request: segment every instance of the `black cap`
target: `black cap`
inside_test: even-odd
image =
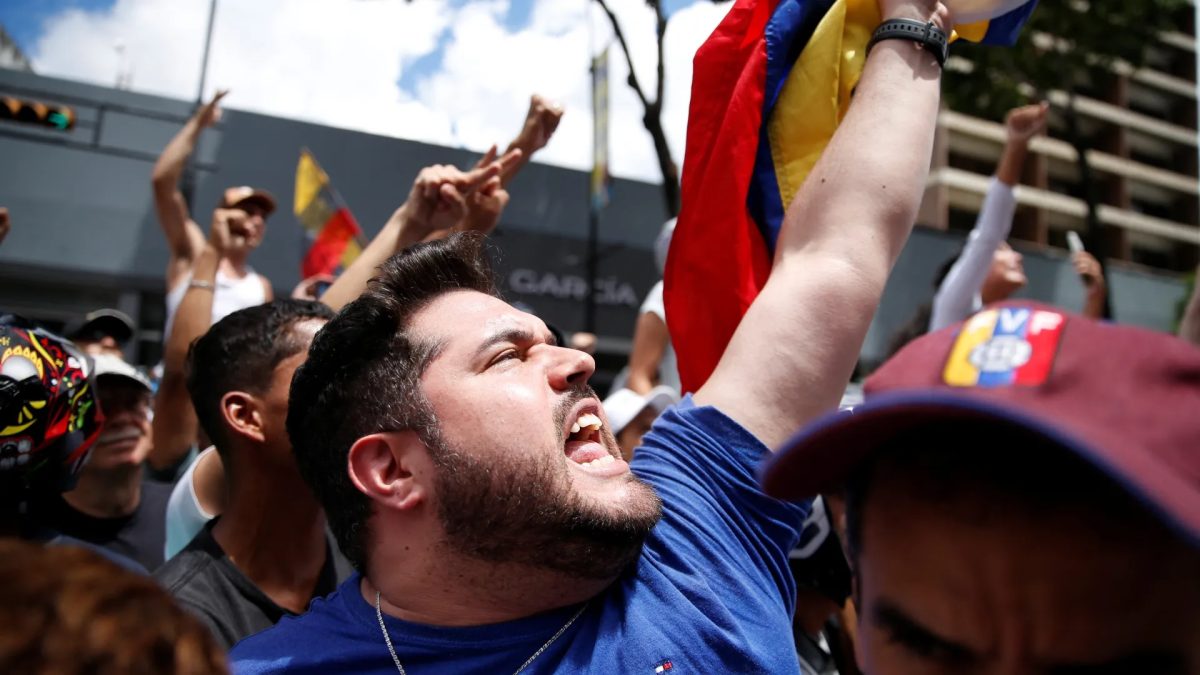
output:
[[[106,308],[90,312],[81,319],[69,323],[64,330],[65,336],[74,341],[97,341],[106,336],[110,337],[123,347],[133,336],[135,332],[135,324],[131,317],[119,310]]]

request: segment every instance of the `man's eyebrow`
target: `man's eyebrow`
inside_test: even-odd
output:
[[[532,330],[527,327],[521,326],[509,326],[498,330],[490,335],[479,345],[475,351],[475,356],[478,357],[482,355],[497,344],[508,343],[521,344],[535,341],[535,336]]]
[[[880,600],[875,603],[871,618],[874,623],[889,634],[891,639],[907,647],[920,654],[929,655],[933,652],[939,652],[938,660],[945,661],[969,662],[975,660],[976,655],[970,648],[939,636],[913,619],[897,605],[885,600]]]

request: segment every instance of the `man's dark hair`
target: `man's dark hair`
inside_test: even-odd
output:
[[[365,571],[371,501],[354,486],[347,473],[348,449],[361,437],[380,432],[414,430],[426,441],[437,433],[436,422],[418,383],[423,372],[438,348],[408,332],[412,316],[437,297],[456,290],[472,290],[498,297],[479,235],[465,233],[408,248],[383,264],[363,295],[345,307],[314,339],[308,361],[298,370],[290,392],[287,426],[299,469],[321,503],[344,556],[360,571]]]
[[[308,300],[282,299],[237,311],[221,319],[191,345],[187,360],[187,387],[200,424],[221,453],[229,440],[223,421],[221,398],[230,391],[243,391],[254,394],[264,393],[270,384],[274,370],[284,360],[303,351],[307,341],[296,335],[293,329],[296,324],[310,319],[329,320],[334,316],[332,310],[324,304]]]
[[[1102,514],[1113,522],[1129,521],[1131,517],[1146,517],[1146,511],[1112,480],[1072,452],[1029,430],[1000,422],[948,421],[918,428],[897,436],[848,481],[845,489],[847,549],[854,564],[862,550],[865,506],[880,481],[899,482],[906,494],[932,504],[944,504],[955,509],[955,515],[975,523],[987,523],[1012,518],[1028,518],[1075,508]]]

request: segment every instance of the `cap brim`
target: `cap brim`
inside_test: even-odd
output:
[[[99,310],[89,314],[84,320],[76,325],[71,326],[64,333],[71,339],[88,339],[92,334],[108,335],[121,345],[125,344],[134,336],[135,327],[131,319],[125,314],[115,310]]]
[[[808,425],[783,445],[760,469],[761,484],[768,494],[782,500],[801,501],[841,487],[851,475],[899,434],[954,421],[976,421],[1016,427],[1033,432],[1081,458],[1103,473],[1196,545],[1200,545],[1200,499],[1188,481],[1146,453],[1114,452],[1084,442],[1059,426],[993,401],[983,401],[955,392],[933,390],[876,395],[851,412],[835,412]]]
[[[240,200],[231,205],[235,207],[243,204],[254,203],[260,205],[264,210],[266,215],[269,215],[276,210],[276,204],[272,196],[264,192],[256,191],[254,193]]]
[[[659,385],[650,391],[645,398],[645,406],[651,407],[660,413],[679,401],[679,396],[671,387],[664,385]]]

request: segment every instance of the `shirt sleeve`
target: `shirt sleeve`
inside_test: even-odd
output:
[[[656,315],[665,322],[664,286],[662,281],[660,280],[650,289],[639,310],[639,314],[648,313],[652,313]]]
[[[975,298],[980,291],[990,269],[994,251],[1008,238],[1016,209],[1014,188],[993,177],[975,225],[968,238],[962,253],[939,287],[933,301],[929,330],[936,331],[969,317],[975,308]]]
[[[165,559],[171,559],[187,545],[214,516],[204,511],[197,497],[193,480],[195,468],[206,454],[216,451],[211,445],[195,458],[173,488],[167,503],[165,516],[166,524]]]
[[[698,570],[711,579],[727,578],[731,589],[739,590],[749,583],[754,591],[779,595],[789,609],[795,601],[795,588],[786,558],[797,542],[811,504],[790,504],[767,496],[758,485],[758,467],[771,451],[754,436],[714,406],[696,407],[689,396],[663,413],[636,452],[632,463],[635,474],[655,487],[663,502],[663,518],[648,545],[657,549],[657,555],[679,567]]]

